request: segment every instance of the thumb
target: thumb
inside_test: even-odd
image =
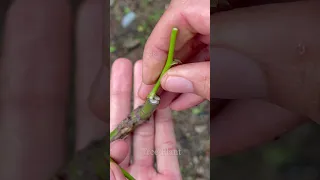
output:
[[[125,180],[125,178],[121,171],[121,170],[118,165],[113,162],[110,162],[110,180]]]
[[[185,64],[174,67],[168,70],[166,74],[163,77],[161,81],[161,85],[164,90],[177,93],[193,93],[202,97],[208,100],[210,100],[210,61],[205,61],[207,62],[201,62]]]

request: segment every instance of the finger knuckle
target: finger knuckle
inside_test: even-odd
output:
[[[204,93],[202,94],[206,96],[206,98],[210,98],[210,76],[204,75],[203,75],[201,79],[202,88],[201,91],[202,92]]]
[[[167,140],[169,141],[166,141],[162,143],[161,144],[158,148],[160,150],[173,151],[177,149],[176,144],[176,142],[172,140]]]

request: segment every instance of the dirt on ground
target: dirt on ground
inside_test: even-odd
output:
[[[142,58],[144,45],[147,41],[148,37],[169,3],[169,0],[138,0],[134,1],[118,0],[119,1],[110,2],[111,6],[110,7],[110,51],[111,63],[118,58],[122,57],[127,58],[134,62]],[[210,103],[206,101],[196,107],[185,111],[173,112],[173,117],[175,128],[176,139],[178,144],[177,147],[181,153],[178,157],[180,165],[180,169],[184,180],[205,180],[210,179],[210,142],[209,127]],[[120,24],[125,16],[133,13],[135,14],[135,18],[129,26],[124,27]]]

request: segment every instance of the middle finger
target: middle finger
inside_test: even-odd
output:
[[[154,148],[154,121],[152,116],[150,120],[145,123],[137,128],[134,133],[133,137],[134,145],[133,143],[133,148],[134,164],[137,165],[142,165],[146,167],[153,166],[153,155],[146,153],[152,151]],[[134,106],[135,108],[144,103],[144,101],[143,100],[139,98],[138,93],[140,83],[141,85],[142,79],[142,62],[141,60],[136,62],[134,69]]]

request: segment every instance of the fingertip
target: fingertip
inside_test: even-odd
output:
[[[151,90],[152,89],[152,85],[146,85],[143,81],[143,76],[142,72],[144,68],[143,67],[143,60],[140,60],[136,62],[134,67],[135,81],[135,91],[137,95],[140,99],[144,100],[146,99],[148,94]],[[139,75],[141,76],[136,76]]]
[[[140,97],[140,89],[142,82],[142,60],[140,60],[136,62],[134,66],[134,107],[138,107],[137,106],[142,104],[143,102],[143,98]]]
[[[135,62],[134,67],[134,86],[135,92],[138,92],[140,88],[140,85],[142,81],[142,60],[139,60]]]
[[[113,69],[115,69],[119,68],[123,66],[132,66],[132,63],[129,59],[125,58],[119,58],[115,60],[112,66]]]
[[[120,78],[117,76],[121,76],[120,77],[124,75],[124,73],[129,75],[130,74],[132,73],[132,63],[129,59],[123,58],[118,58],[120,59],[116,59],[112,65],[111,74],[111,80]]]
[[[150,73],[150,68],[148,67],[148,63],[144,62],[147,60],[144,60],[142,64],[142,82],[145,84],[152,84],[153,80],[152,82],[152,77],[153,73],[151,71]]]
[[[210,62],[209,61],[205,62],[190,63],[177,66],[170,69],[167,72],[163,77],[161,83],[162,87],[167,91],[179,93],[193,93],[197,94],[197,95],[207,99],[210,99]]]
[[[128,143],[124,140],[119,140],[112,142],[110,145],[110,155],[116,162],[120,164],[126,157],[129,152],[129,148]]]
[[[138,90],[138,94],[139,98],[140,98],[144,100],[147,98],[147,94],[145,92],[144,88],[142,86],[144,85],[141,83]]]
[[[167,91],[178,93],[189,93],[194,92],[195,89],[192,81],[184,77],[180,76],[169,76],[165,77],[164,75],[163,81],[161,84],[163,89]]]
[[[135,66],[140,66],[144,63],[143,62],[140,58],[140,60],[138,60],[135,62]]]
[[[112,66],[111,79],[111,89],[117,89],[115,84],[117,84],[117,86],[126,86],[126,88],[132,88],[130,87],[125,83],[123,83],[124,80],[131,83],[130,77],[132,73],[132,61],[128,60],[130,59],[122,58],[120,58],[115,60]],[[119,81],[121,81],[123,82],[119,83]]]
[[[117,58],[119,59],[114,60],[118,62],[131,63],[131,60],[130,60],[126,58]]]
[[[139,92],[138,94],[140,98],[144,100],[147,99],[148,94],[150,93],[154,85],[147,85],[142,82],[141,83],[139,88]]]

